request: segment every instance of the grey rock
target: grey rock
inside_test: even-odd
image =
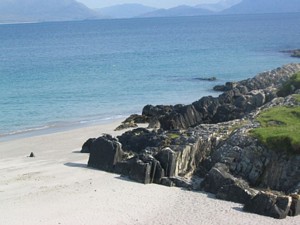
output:
[[[163,148],[159,153],[154,156],[160,163],[165,172],[165,176],[170,177],[175,176],[176,164],[176,154],[172,149],[168,148]]]
[[[152,180],[151,175],[152,164],[150,163],[146,163],[141,160],[138,160],[134,162],[136,163],[132,163],[130,167],[129,176],[129,178],[138,182],[142,183],[147,184],[151,183]]]
[[[132,114],[131,116],[126,119],[126,120],[122,122],[122,124],[118,126],[115,130],[117,131],[130,128],[134,128],[138,127],[137,123],[147,123],[149,122],[149,118],[147,116],[135,114]]]
[[[292,200],[290,196],[282,196],[284,195],[277,196],[274,194],[265,192],[261,192],[258,194],[253,198],[245,204],[244,209],[245,211],[255,213],[261,215],[272,217],[278,219],[284,219],[288,215],[291,206]]]
[[[149,118],[153,117],[157,117],[157,118],[161,116],[162,115],[170,113],[174,108],[174,106],[168,106],[160,105],[154,106],[150,105],[146,105],[143,109],[142,111],[142,115],[145,116],[149,117]]]
[[[151,155],[146,153],[147,154],[143,153],[145,154],[141,154],[138,156],[143,162],[148,163],[151,165],[151,177],[150,182],[153,183],[153,182],[158,184],[161,182],[161,178],[165,176],[165,171],[161,165],[162,164]]]
[[[215,194],[217,194],[221,188],[222,187],[228,185],[233,185],[235,181],[235,179],[232,175],[228,173],[228,168],[223,164],[219,164],[217,165],[211,169],[204,179],[201,185],[204,191],[209,192]]]
[[[169,177],[169,179],[173,182],[176,187],[181,187],[187,189],[192,189],[192,183],[188,180],[182,177],[174,176],[176,177]]]
[[[160,145],[160,141],[163,141],[158,139],[159,135],[158,137],[155,132],[152,132],[144,128],[138,128],[131,131],[128,131],[117,137],[120,142],[121,144],[122,142],[123,150],[126,151],[131,151],[136,153],[140,153],[142,151],[147,147],[156,147]]]
[[[291,216],[296,216],[300,215],[300,196],[298,195],[291,195],[292,201],[289,213],[288,215]]]
[[[134,157],[126,161],[122,161],[117,163],[113,172],[129,177],[129,179],[139,182],[139,183],[148,184],[152,182],[151,172],[152,168],[152,163],[146,162],[144,162],[137,157]]]
[[[160,164],[153,156],[145,154],[141,154],[141,155],[136,156],[126,160],[120,162],[116,164],[114,171],[116,173],[124,175],[135,181],[146,184],[151,183],[161,183],[161,178],[164,177],[164,170]]]
[[[139,123],[144,124],[142,123],[147,123],[149,122],[149,118],[147,116],[135,114],[132,114],[131,116],[126,119],[123,123]]]
[[[218,191],[216,195],[217,198],[220,199],[234,202],[244,204],[246,203],[256,195],[258,191],[249,187],[248,183],[241,179],[235,179],[233,184],[226,184],[221,187]]]
[[[102,170],[112,172],[116,164],[122,160],[124,154],[122,150],[121,144],[116,139],[109,135],[105,135],[105,136],[100,137],[93,141],[90,147],[90,154],[88,162],[88,166]]]
[[[161,180],[161,183],[159,184],[169,187],[174,187],[175,185],[175,184],[171,179],[167,177],[163,177]]]
[[[115,131],[118,131],[131,128],[135,128],[139,126],[135,123],[133,122],[125,122],[123,123],[116,128],[115,127]]]

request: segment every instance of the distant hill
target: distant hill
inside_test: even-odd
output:
[[[189,16],[194,16],[216,14],[246,14],[271,13],[300,12],[300,0],[221,0],[217,3],[211,4],[201,4],[194,6],[181,5],[179,6],[167,9],[158,9],[138,4],[124,4],[93,10],[80,3],[75,0],[0,0],[0,23],[40,22],[49,21],[65,21],[109,18],[123,18],[146,17],[166,17]]]
[[[167,17],[186,16],[192,16],[205,15],[212,14],[213,12],[209,10],[200,8],[193,7],[185,5],[182,5],[168,9],[161,9],[151,12],[147,13],[143,15],[140,15],[140,17]]]
[[[92,19],[99,18],[99,14],[92,10],[88,8],[84,5],[74,0],[0,0],[0,22],[3,23],[26,22],[32,22],[55,21],[80,20],[88,19]]]
[[[222,13],[231,14],[246,14],[267,13],[277,13],[296,12],[300,12],[300,0],[244,0],[238,4],[235,5],[230,8],[223,11]]]
[[[231,7],[236,4],[241,2],[243,0],[222,0],[216,3],[206,4],[200,4],[195,6],[196,8],[200,8],[205,9],[216,12],[219,12],[226,9]]]
[[[138,4],[119,4],[121,5],[116,5],[114,6],[97,9],[95,10],[98,12],[107,17],[114,18],[129,18],[136,17],[140,15],[144,14],[157,10],[157,8],[149,7],[144,5]]]

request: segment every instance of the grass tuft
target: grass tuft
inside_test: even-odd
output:
[[[293,93],[295,90],[300,89],[300,72],[299,72],[295,74],[285,83],[283,85],[276,94],[280,97],[285,97]]]
[[[277,151],[284,151],[296,154],[300,154],[300,107],[275,107],[271,109],[261,113],[257,119],[260,123],[261,127],[252,130],[252,134],[257,137],[260,141],[270,148]]]

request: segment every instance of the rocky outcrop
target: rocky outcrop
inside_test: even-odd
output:
[[[300,169],[297,165],[300,161],[300,155],[290,153],[283,151],[275,151],[266,147],[260,143],[257,139],[250,135],[250,131],[254,128],[258,127],[259,125],[255,120],[256,115],[262,110],[266,110],[276,106],[283,106],[283,105],[291,107],[300,106],[300,103],[295,100],[292,96],[285,98],[279,98],[275,99],[261,108],[251,115],[249,115],[248,120],[240,120],[240,127],[230,134],[226,140],[219,144],[201,164],[208,172],[216,163],[223,163],[229,168],[229,172],[233,175],[244,179],[252,186],[263,188],[269,188],[287,193],[293,193],[299,183]]]
[[[293,107],[300,106],[300,101],[291,95],[283,98],[276,98],[276,92],[279,86],[291,76],[296,70],[300,70],[300,64],[291,64],[270,72],[266,72],[258,75],[254,78],[235,83],[228,83],[222,88],[226,91],[217,98],[205,97],[190,105],[160,106],[145,106],[142,118],[134,116],[127,121],[147,119],[150,124],[158,124],[164,129],[152,129],[138,128],[124,133],[116,138],[107,135],[94,139],[90,139],[82,146],[82,151],[90,152],[88,166],[120,174],[138,182],[146,184],[153,183],[196,190],[202,190],[215,194],[217,198],[245,204],[245,210],[251,212],[276,218],[284,218],[288,215],[293,216],[300,214],[300,155],[282,151],[276,151],[265,146],[251,134],[251,130],[260,126],[256,120],[258,113],[276,106],[284,106]],[[200,185],[199,177],[204,178]],[[171,129],[178,127],[182,129]]]
[[[222,86],[215,87],[217,90],[226,91],[217,98],[211,97],[204,97],[190,105],[161,106],[163,105],[156,106],[148,105],[144,107],[142,115],[147,116],[151,120],[157,120],[162,128],[166,130],[177,129],[186,129],[190,127],[194,127],[202,123],[217,123],[241,118],[259,107],[275,98],[276,96],[275,88],[279,87],[285,81],[289,79],[292,75],[300,70],[300,64],[290,64],[270,71],[259,74],[253,78],[237,82],[229,82]]]
[[[254,119],[257,113],[261,110],[265,110],[270,107],[281,105],[295,106],[300,104],[291,97],[275,99],[247,118],[241,120],[237,120],[216,124],[203,124],[196,127],[183,131],[164,131],[160,130],[156,131],[151,131],[141,128],[126,132],[114,141],[122,143],[122,151],[131,152],[131,157],[134,156],[145,163],[150,162],[139,156],[147,154],[159,162],[159,166],[163,169],[164,176],[170,177],[177,176],[184,177],[193,175],[204,176],[209,173],[216,164],[221,163],[225,165],[228,169],[228,173],[238,178],[242,178],[252,186],[262,188],[269,188],[287,193],[298,193],[300,185],[299,184],[300,170],[298,166],[300,161],[300,155],[291,155],[285,152],[278,152],[268,149],[264,146],[255,138],[249,135],[249,131],[260,125]],[[122,158],[122,163],[125,172],[126,165],[130,166],[131,161],[125,162],[131,158],[127,156]],[[94,139],[91,146],[95,146],[96,144]],[[124,173],[125,176],[130,173]]]
[[[281,52],[290,54],[292,58],[293,57],[298,57],[299,59],[300,55],[300,49],[295,49],[293,50],[287,50],[281,51]]]

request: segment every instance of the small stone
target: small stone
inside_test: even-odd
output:
[[[30,157],[32,158],[36,156],[35,155],[32,151],[29,156]]]

